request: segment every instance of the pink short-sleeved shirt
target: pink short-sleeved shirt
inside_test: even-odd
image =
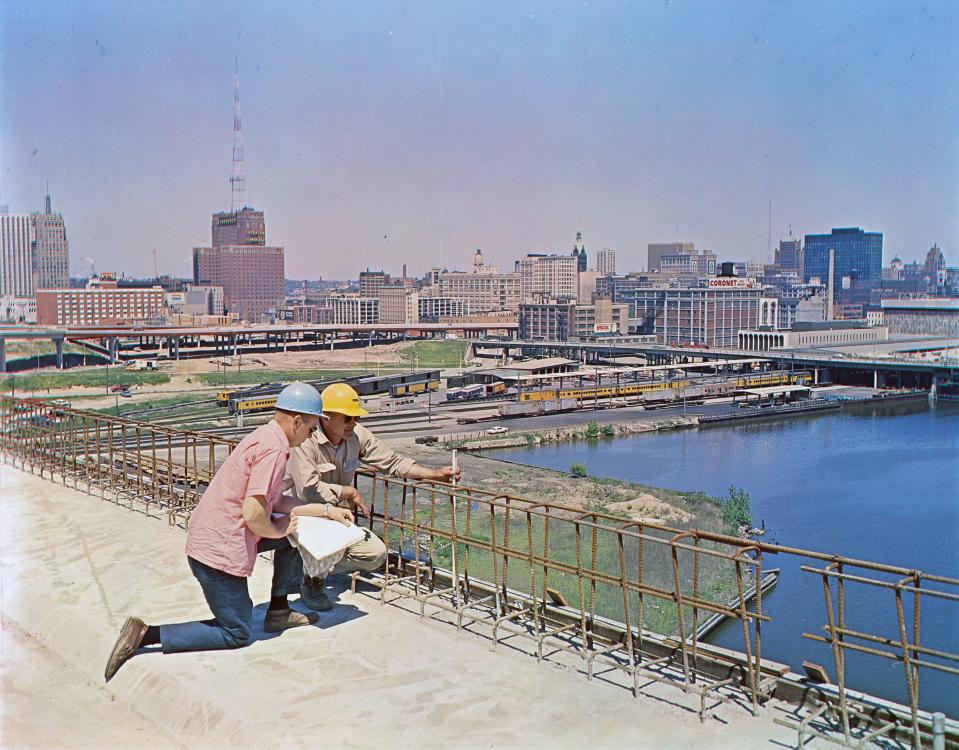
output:
[[[236,576],[248,577],[252,574],[259,537],[252,533],[243,520],[243,502],[246,497],[263,494],[270,512],[282,495],[283,482],[290,449],[288,439],[277,423],[272,420],[246,436],[237,446],[219,469],[191,515],[187,531],[186,554],[209,566]]]

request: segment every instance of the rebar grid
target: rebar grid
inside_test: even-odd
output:
[[[32,472],[71,484],[77,489],[122,503],[151,515],[155,512],[165,516],[170,524],[184,526],[190,514],[219,465],[236,445],[235,441],[200,432],[173,429],[86,411],[52,406],[45,402],[4,397],[0,402],[0,448],[6,461]]]
[[[454,615],[458,629],[468,622],[489,625],[494,649],[506,632],[534,640],[538,660],[546,650],[567,652],[583,660],[588,680],[598,668],[623,671],[632,678],[632,692],[639,695],[641,679],[674,685],[699,697],[699,717],[704,718],[708,699],[739,703],[753,710],[771,695],[786,667],[762,659],[762,630],[772,619],[762,606],[764,558],[775,553],[805,562],[799,569],[823,579],[825,635],[803,633],[802,637],[831,646],[838,692],[824,697],[819,714],[788,724],[803,736],[821,736],[851,747],[870,737],[905,733],[916,749],[930,736],[927,717],[920,709],[920,669],[959,676],[959,655],[920,641],[920,602],[925,597],[954,607],[959,600],[959,580],[888,565],[691,529],[679,529],[648,520],[628,521],[617,515],[434,482],[411,481],[360,471],[355,482],[368,498],[375,528],[392,551],[381,576],[367,579],[381,588],[381,602],[389,591],[418,601],[421,616],[445,611]],[[6,462],[124,505],[165,516],[171,524],[183,525],[235,441],[199,432],[180,430],[26,399],[0,398],[0,449]],[[847,650],[901,663],[909,703],[904,718],[886,713],[880,719],[846,688],[845,657]],[[889,594],[899,631],[893,636],[849,627],[847,585]],[[742,631],[741,655],[709,648],[697,635],[702,613],[736,619]],[[813,723],[833,715],[839,727],[839,737],[814,730]],[[866,717],[873,723],[860,732]],[[813,601],[792,604],[812,607]]]

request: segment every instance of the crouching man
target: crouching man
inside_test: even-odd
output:
[[[357,422],[368,413],[362,408],[358,394],[347,383],[333,383],[322,391],[323,416],[319,428],[292,452],[284,489],[295,492],[298,498],[311,504],[330,503],[336,506],[342,505],[369,518],[370,512],[363,496],[352,486],[356,469],[363,464],[384,473],[411,479],[422,479],[449,482],[460,473],[451,466],[431,469],[399,455]],[[348,548],[343,558],[333,569],[332,574],[364,570],[377,570],[384,565],[388,553],[384,543],[370,532],[368,538]],[[303,592],[324,611],[333,607],[323,590],[323,579],[306,577],[303,583]]]
[[[105,666],[105,678],[108,682],[140,646],[160,645],[164,653],[237,648],[251,644],[253,609],[246,580],[252,573],[257,553],[274,551],[274,565],[270,600],[263,627],[269,633],[316,622],[316,615],[291,611],[286,597],[299,592],[303,578],[302,558],[285,536],[295,530],[297,515],[329,517],[349,525],[353,515],[346,509],[323,504],[312,504],[284,494],[282,490],[290,450],[300,445],[315,430],[323,414],[319,391],[307,384],[297,383],[285,388],[278,397],[274,419],[245,436],[220,467],[193,512],[188,523],[186,549],[188,565],[200,585],[214,618],[210,620],[150,626],[137,617],[128,617]],[[311,609],[324,609],[324,602],[317,602],[301,592],[301,601]]]

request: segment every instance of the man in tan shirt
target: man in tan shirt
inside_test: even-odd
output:
[[[363,464],[384,473],[411,479],[422,479],[448,482],[460,473],[451,466],[435,469],[419,465],[410,458],[402,457],[356,422],[368,413],[362,408],[357,392],[346,383],[334,383],[322,391],[323,415],[317,430],[291,453],[284,485],[286,492],[294,488],[296,496],[304,501],[345,505],[369,518],[371,513],[362,494],[353,487],[354,473]],[[387,553],[384,543],[370,532],[368,538],[348,548],[346,555],[334,568],[332,574],[358,570],[375,570],[383,566]],[[306,577],[302,587],[308,590],[311,600],[323,604],[322,611],[333,607],[323,590],[323,579]]]

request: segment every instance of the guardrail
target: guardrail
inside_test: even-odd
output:
[[[370,524],[392,551],[384,570],[365,578],[380,589],[381,602],[391,593],[417,605],[420,613],[486,629],[494,647],[506,637],[526,638],[540,661],[561,653],[582,663],[590,680],[599,672],[625,674],[626,685],[638,696],[648,680],[671,685],[696,698],[701,719],[711,701],[732,702],[752,711],[772,696],[801,704],[782,722],[796,730],[800,745],[815,736],[852,747],[876,738],[904,740],[916,749],[934,740],[936,720],[920,707],[920,673],[936,673],[952,687],[959,685],[959,655],[942,647],[937,634],[921,631],[921,612],[928,620],[930,607],[946,608],[949,623],[959,614],[959,580],[894,566],[640,520],[631,522],[617,515],[439,483],[405,480],[360,471],[356,481],[375,514]],[[0,401],[0,450],[7,463],[183,526],[213,474],[237,441],[4,396]],[[807,681],[767,658],[763,634],[777,623],[763,601],[762,576],[771,555],[821,582],[821,599],[812,595],[789,605],[820,613],[822,632],[796,634],[830,648],[834,685]],[[899,665],[907,699],[905,706],[874,701],[847,688],[848,655]],[[741,637],[738,653],[714,647],[698,639],[699,625],[715,614],[734,622]],[[883,606],[896,632],[881,632]],[[959,744],[953,723],[943,741]]]

